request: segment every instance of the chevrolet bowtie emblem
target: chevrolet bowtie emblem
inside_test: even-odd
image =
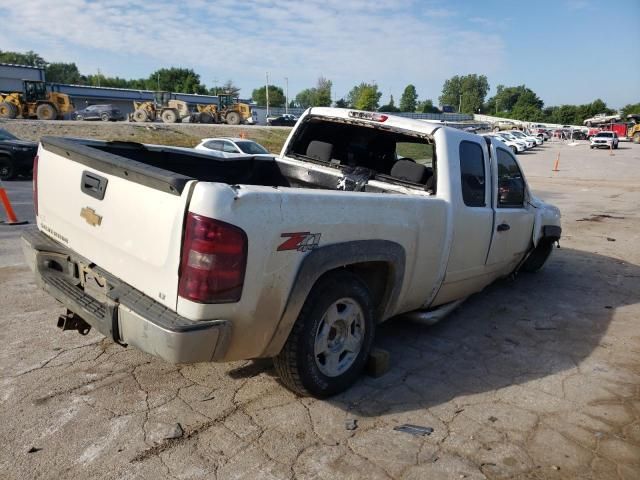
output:
[[[98,215],[93,209],[88,207],[81,208],[80,216],[85,219],[87,223],[93,226],[99,226],[102,220],[102,216]]]

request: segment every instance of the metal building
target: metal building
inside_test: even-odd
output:
[[[22,91],[23,88],[22,81],[27,80],[45,81],[45,75],[44,68],[12,64],[0,63],[0,92],[5,92]]]

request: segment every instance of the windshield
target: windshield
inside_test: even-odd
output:
[[[249,154],[269,154],[270,152],[256,142],[248,141],[239,141],[235,142],[242,152]]]
[[[520,137],[524,137],[524,136],[521,132],[513,131],[515,132],[511,132],[509,133],[513,136]]]
[[[612,135],[612,133],[608,132],[601,132],[596,135],[596,137],[611,137]]]
[[[1,129],[0,130],[0,140],[18,140],[18,138],[14,136],[5,130]]]

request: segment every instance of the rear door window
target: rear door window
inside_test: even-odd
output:
[[[459,149],[461,178],[461,188],[463,200],[466,206],[473,207],[483,207],[486,205],[485,198],[486,180],[485,182],[485,164],[483,151],[481,146],[477,143],[469,141],[462,141]]]
[[[206,142],[204,146],[210,149],[215,150],[221,151],[222,149],[222,142],[220,141],[215,140],[213,141]]]
[[[230,142],[226,141],[224,142],[223,143],[223,151],[227,153],[239,153],[239,151],[237,147],[233,144]]]
[[[522,208],[524,203],[525,185],[523,176],[515,159],[510,153],[503,149],[497,148],[498,172],[498,208]]]

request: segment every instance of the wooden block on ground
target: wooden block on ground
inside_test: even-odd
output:
[[[367,375],[376,378],[381,376],[388,372],[389,368],[389,362],[390,356],[389,351],[378,348],[373,348],[368,358],[365,371]]]

